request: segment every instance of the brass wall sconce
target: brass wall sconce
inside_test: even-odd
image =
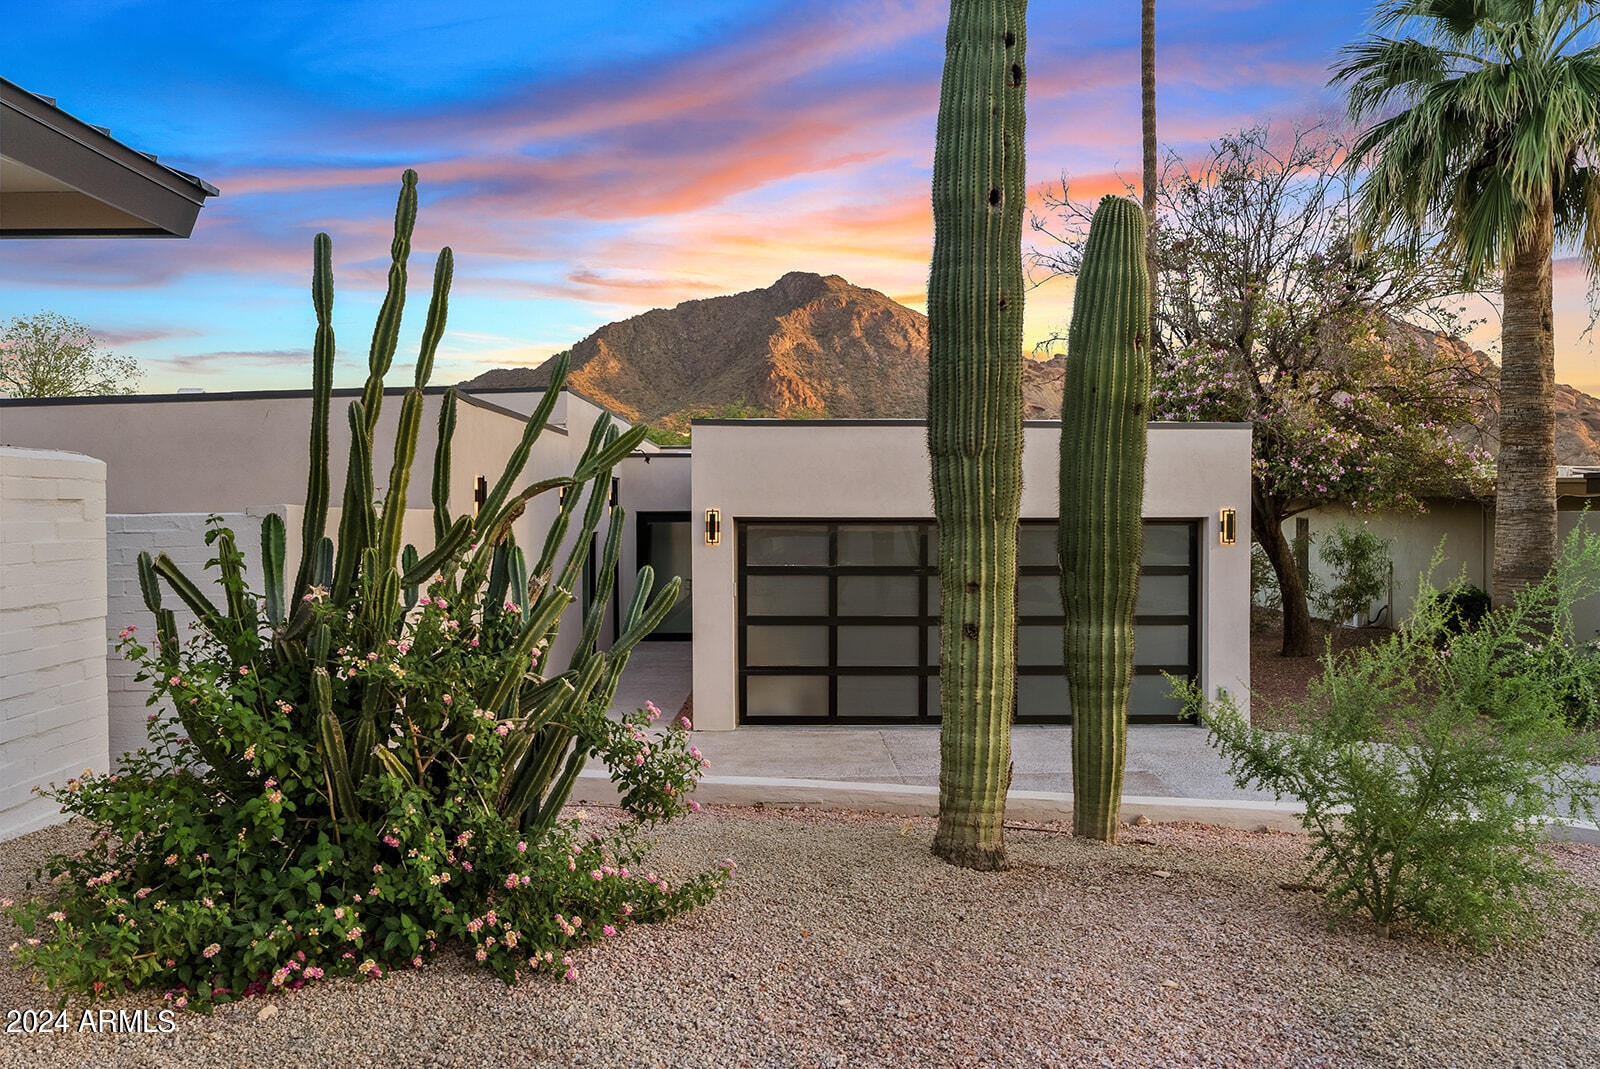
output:
[[[1219,539],[1221,545],[1235,545],[1237,536],[1236,527],[1236,510],[1231,508],[1222,508],[1219,513]]]
[[[711,546],[719,545],[721,540],[721,514],[719,509],[707,509],[705,513],[705,526],[704,530],[705,544]]]

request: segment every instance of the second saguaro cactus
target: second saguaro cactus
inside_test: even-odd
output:
[[[1017,534],[1021,484],[1023,278],[1021,260],[1021,228],[1024,203],[1024,57],[1026,0],[952,0],[933,163],[934,242],[928,296],[930,338],[928,432],[941,584],[941,758],[939,823],[933,853],[959,866],[978,869],[1004,868],[1003,814],[1010,773],[1010,726],[1015,694]]]
[[[1142,505],[1150,388],[1148,279],[1144,256],[1146,218],[1138,205],[1122,197],[1105,197],[1092,220],[1075,291],[1065,375],[1060,452],[1060,535],[1061,593],[1066,618],[1064,655],[1073,717],[1072,743],[1075,834],[1108,842],[1116,841],[1126,746],[1126,724],[1133,667],[1134,623],[1142,548]]]

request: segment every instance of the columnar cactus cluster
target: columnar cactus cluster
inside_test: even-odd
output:
[[[474,515],[452,517],[449,504],[451,440],[457,415],[454,389],[443,394],[431,485],[435,545],[425,553],[401,540],[428,379],[446,322],[453,258],[448,247],[439,256],[412,387],[401,403],[387,488],[380,505],[375,497],[372,446],[383,400],[383,380],[395,356],[405,298],[406,266],[417,209],[416,172],[407,170],[397,208],[388,291],[377,318],[363,393],[346,410],[351,439],[337,538],[326,536],[330,497],[329,447],[334,351],[331,240],[323,233],[315,238],[312,292],[316,318],[309,473],[298,569],[292,589],[285,586],[286,531],[281,517],[268,515],[261,526],[264,597],[246,595],[241,556],[225,529],[217,534],[217,560],[227,604],[219,608],[165,555],[141,555],[138,572],[145,601],[156,616],[160,648],[175,657],[179,638],[174,613],[161,605],[162,582],[199,617],[199,622],[241,667],[249,662],[270,675],[303,680],[304,690],[290,706],[304,712],[303,736],[320,764],[334,820],[364,819],[363,781],[380,764],[409,783],[431,771],[405,767],[382,745],[407,714],[395,689],[376,678],[340,685],[350,697],[336,704],[330,671],[336,663],[327,621],[335,614],[354,623],[341,640],[366,650],[404,641],[423,588],[469,630],[486,634],[484,646],[471,642],[495,667],[479,693],[462,696],[509,728],[496,808],[506,819],[547,827],[569,795],[589,748],[574,744],[578,710],[609,703],[632,648],[671,610],[680,584],[676,577],[652,597],[653,574],[645,567],[610,650],[600,651],[598,640],[620,553],[623,511],[613,508],[596,594],[575,653],[564,672],[534,663],[551,644],[607,507],[611,470],[645,437],[643,426],[619,434],[606,417],[596,423],[574,474],[515,486],[546,424],[567,371],[564,356],[500,476]],[[202,756],[222,778],[247,782],[248,764],[228,748],[210,714],[201,707],[180,707],[177,712]],[[559,510],[531,569],[510,525],[536,495],[563,489]],[[464,737],[473,725],[464,715],[448,728]],[[487,642],[490,624],[501,637],[509,621],[511,638]]]
[[[1066,620],[1064,653],[1073,717],[1074,834],[1114,842],[1117,836],[1126,745],[1126,722],[1133,665],[1134,623],[1142,548],[1142,505],[1150,390],[1148,281],[1144,257],[1145,215],[1138,205],[1117,196],[1103,199],[1092,221],[1075,292],[1065,378],[1060,451],[1060,527],[1061,592]]]
[[[1025,0],[952,0],[936,135],[933,187],[935,231],[928,299],[930,338],[928,430],[941,579],[941,815],[933,852],[959,866],[992,870],[1005,866],[1002,824],[1010,771],[1010,726],[1015,696],[1016,582],[1023,432],[1021,374],[1024,281],[1021,260],[1021,226],[1025,199],[1024,120]]]

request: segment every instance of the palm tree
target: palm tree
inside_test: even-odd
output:
[[[1377,8],[1373,35],[1345,47],[1332,81],[1347,83],[1351,116],[1358,121],[1386,114],[1363,133],[1352,150],[1352,163],[1371,162],[1361,201],[1368,234],[1394,226],[1413,235],[1438,228],[1462,262],[1465,286],[1503,270],[1501,409],[1492,599],[1499,605],[1550,570],[1557,552],[1553,396],[1552,257],[1555,240],[1577,245],[1590,272],[1600,268],[1600,175],[1593,168],[1600,151],[1600,51],[1594,39],[1600,4],[1594,0],[1392,0]]]
[[[1142,203],[1148,225],[1154,225],[1158,184],[1155,100],[1155,0],[1142,0],[1141,21],[1141,89],[1143,154]],[[1154,329],[1157,298],[1154,241],[1146,243],[1145,256],[1149,283],[1150,323]]]
[[[1024,129],[1026,0],[952,0],[936,132],[932,194],[935,229],[928,295],[929,335],[928,434],[941,585],[941,758],[939,824],[932,848],[936,855],[961,867],[990,870],[1006,867],[1003,834],[1005,796],[1010,781],[1010,725],[1015,695],[1017,535],[1021,485],[1023,287],[1021,229],[1025,200]]]

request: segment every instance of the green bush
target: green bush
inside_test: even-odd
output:
[[[1432,598],[1437,604],[1436,610],[1441,620],[1442,629],[1447,636],[1454,636],[1474,627],[1489,614],[1491,606],[1490,594],[1478,587],[1464,582],[1433,593]]]
[[[1380,539],[1364,526],[1354,527],[1341,523],[1320,543],[1318,555],[1330,569],[1331,581],[1314,595],[1316,607],[1336,626],[1364,612],[1386,593],[1390,572],[1389,540]]]
[[[1557,652],[1573,604],[1600,591],[1600,537],[1578,531],[1565,543],[1556,573],[1440,648],[1447,624],[1439,600],[1422,596],[1418,613],[1387,641],[1334,659],[1331,652],[1304,700],[1282,709],[1294,731],[1252,729],[1226,694],[1208,701],[1194,685],[1186,688],[1187,710],[1200,716],[1240,787],[1255,785],[1305,805],[1302,823],[1309,834],[1313,873],[1335,912],[1367,917],[1387,932],[1401,926],[1480,948],[1538,930],[1545,904],[1588,900],[1581,888],[1540,849],[1548,821],[1594,817],[1600,786],[1584,775],[1584,763],[1598,752],[1594,736],[1573,731],[1563,710],[1567,683]],[[1550,636],[1542,645],[1526,639],[1535,632]]]
[[[275,515],[262,522],[262,590],[248,586],[234,534],[214,517],[208,536],[220,607],[165,556],[140,555],[140,588],[157,624],[149,646],[129,627],[119,642],[151,690],[150,744],[109,775],[85,775],[47,793],[95,829],[87,851],[47,862],[47,895],[12,909],[27,938],[19,956],[53,987],[99,997],[150,985],[195,1008],[342,973],[369,977],[420,964],[446,941],[460,941],[507,982],[536,971],[574,976],[573,949],[708,900],[727,869],[666,878],[643,868],[646,827],[695,807],[689,796],[705,763],[679,723],[658,731],[654,706],[613,720],[606,713],[631,649],[673,607],[678,579],[653,595],[653,573],[645,567],[609,650],[597,643],[620,553],[623,511],[613,510],[593,604],[568,666],[549,665],[549,651],[609,499],[610,471],[644,436],[598,421],[573,476],[542,480],[513,493],[566,374],[563,359],[504,471],[472,517],[451,517],[448,499],[454,392],[444,394],[433,483],[435,549],[423,554],[399,542],[426,383],[444,324],[452,258],[442,250],[413,386],[402,402],[386,494],[375,504],[371,443],[400,324],[417,176],[407,171],[397,214],[393,261],[362,398],[350,404],[351,447],[337,541],[324,537],[329,499],[327,443],[333,367],[331,243],[317,236],[313,288],[317,317],[310,463],[300,572],[287,584],[284,523]],[[604,761],[620,794],[623,820],[598,827],[562,813],[579,774],[591,756]],[[510,530],[527,501],[555,488],[563,497],[537,560],[529,565]],[[197,615],[191,636],[182,641],[163,586]]]

